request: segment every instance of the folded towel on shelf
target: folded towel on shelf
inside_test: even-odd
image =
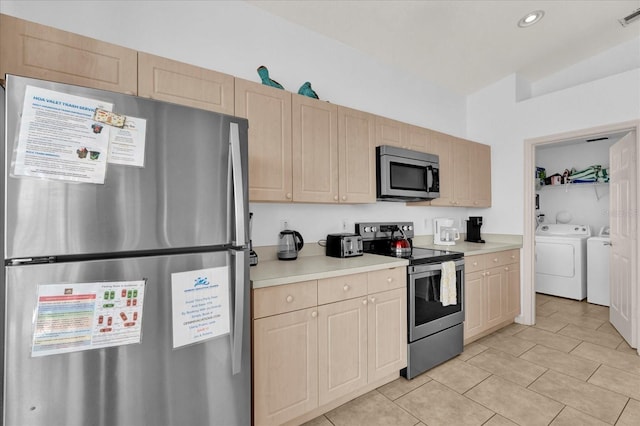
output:
[[[440,284],[440,300],[443,306],[453,305],[457,304],[456,274],[455,266],[455,262],[452,261],[442,262],[441,269],[442,270]]]
[[[570,174],[569,179],[571,183],[586,183],[605,182],[609,182],[609,176],[608,169],[603,167],[600,165],[593,165],[583,170],[579,171],[572,169]]]

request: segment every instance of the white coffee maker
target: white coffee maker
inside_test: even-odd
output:
[[[458,229],[454,225],[456,220],[449,218],[435,218],[434,221],[434,245],[455,245],[455,241],[460,240],[460,235]]]

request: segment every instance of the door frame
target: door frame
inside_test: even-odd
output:
[[[535,282],[534,257],[535,253],[534,242],[536,221],[535,214],[535,177],[533,172],[535,168],[535,151],[536,147],[585,137],[589,137],[628,130],[636,130],[636,164],[640,166],[640,120],[634,120],[615,124],[607,125],[533,138],[524,140],[524,177],[523,181],[524,211],[523,249],[522,258],[522,307],[519,322],[529,325],[535,324]],[[638,324],[640,324],[640,290],[636,302],[636,313],[638,317]],[[640,226],[638,226],[636,239],[637,253],[640,253]],[[640,185],[637,191],[637,199],[640,200]],[[640,342],[640,327],[638,327],[638,342]],[[636,271],[636,276],[640,277],[640,271]],[[640,269],[640,261],[635,268]],[[640,344],[637,352],[640,354]]]

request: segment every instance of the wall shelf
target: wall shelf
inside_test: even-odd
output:
[[[598,187],[608,187],[610,183],[606,182],[586,182],[584,183],[573,183],[554,185],[536,185],[536,192],[540,191],[555,190],[562,188],[564,188],[567,193],[570,187],[573,188],[578,187],[589,188],[593,188],[598,201],[601,197],[598,193]]]

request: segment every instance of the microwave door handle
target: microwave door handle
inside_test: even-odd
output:
[[[439,192],[439,168],[431,166],[430,166],[432,170],[432,187],[430,190],[433,192]]]
[[[427,192],[432,192],[433,180],[433,167],[430,165],[428,165],[427,168],[427,183],[426,181]]]

